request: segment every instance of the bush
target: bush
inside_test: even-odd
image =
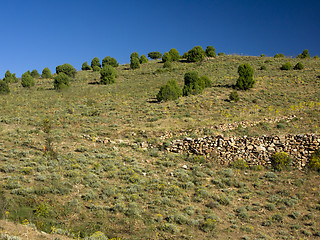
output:
[[[107,65],[109,65],[115,68],[119,66],[119,65],[116,59],[109,56],[105,57],[102,61],[102,68]]]
[[[261,57],[265,57],[266,55],[265,54],[261,54]]]
[[[167,52],[165,52],[162,57],[162,61],[163,63],[167,62],[171,62],[172,60],[172,56]]]
[[[303,51],[303,52],[296,57],[299,58],[303,58],[301,59],[307,58],[311,58],[311,57],[308,50],[306,49],[304,50]]]
[[[159,92],[156,97],[159,102],[163,101],[174,100],[175,100],[182,96],[182,91],[179,87],[176,80],[169,80],[166,85],[165,85],[161,87]]]
[[[132,69],[136,69],[140,68],[140,63],[139,54],[137,52],[133,52],[130,57],[130,68]]]
[[[238,71],[239,77],[236,83],[236,87],[239,89],[243,90],[247,90],[250,88],[252,88],[255,82],[254,78],[253,80],[254,71],[250,64],[246,63],[244,64],[243,64],[238,67]]]
[[[216,52],[215,48],[212,47],[214,46],[207,46],[206,51],[206,56],[209,57],[216,57]]]
[[[10,93],[10,89],[8,83],[2,80],[0,80],[0,94],[8,94]]]
[[[280,69],[283,70],[289,70],[293,67],[292,66],[290,62],[286,62],[288,63],[283,64]]]
[[[101,66],[99,58],[95,57],[94,57],[91,62],[91,67],[92,69],[96,66],[100,68],[101,68]]]
[[[162,58],[162,54],[159,52],[150,52],[149,54],[148,52],[148,57],[154,60],[156,60]]]
[[[283,152],[277,152],[276,154],[275,152],[271,158],[271,164],[274,169],[278,171],[280,171],[286,169],[289,165],[291,161],[290,157],[287,153]]]
[[[27,72],[23,74],[22,73],[21,82],[21,83],[23,87],[27,87],[29,88],[35,85],[35,83],[34,78],[29,74],[31,73]]]
[[[284,54],[282,53],[278,54],[277,54],[273,57],[276,58],[285,58]]]
[[[35,69],[31,71],[31,76],[34,78],[40,78],[40,76],[39,72]]]
[[[198,72],[194,71],[190,71],[185,74],[184,79],[183,95],[185,96],[192,95],[190,94],[195,95],[201,93],[205,87],[205,83],[204,83],[202,78],[201,80],[198,76]]]
[[[110,65],[105,65],[100,72],[101,75],[100,80],[100,84],[104,84],[104,85],[108,84],[115,83],[116,78],[118,74],[116,70]]]
[[[201,46],[195,46],[194,48],[188,51],[187,56],[187,61],[190,62],[198,62],[203,60],[205,56],[205,52]]]
[[[68,75],[62,72],[60,72],[56,77],[55,75],[54,82],[54,89],[56,90],[60,90],[70,86],[70,82],[69,77]]]
[[[293,69],[296,70],[300,70],[304,69],[304,65],[300,62],[298,62],[294,67]]]
[[[217,54],[219,55],[217,56],[225,56],[227,55],[223,52],[221,52]]]
[[[47,67],[43,69],[41,76],[43,78],[52,78],[52,74],[49,68]]]
[[[205,76],[201,76],[200,78],[200,82],[203,82],[205,87],[205,88],[209,88],[212,87],[212,81],[208,78],[210,77]]]
[[[148,59],[144,54],[140,57],[139,61],[140,59],[140,64],[143,64],[148,62]]]
[[[98,72],[102,69],[98,66],[94,66],[93,69],[94,72]]]
[[[237,91],[232,91],[229,96],[230,101],[238,102],[240,99],[240,98]]]
[[[166,68],[171,69],[172,67],[172,63],[170,61],[166,61],[163,65],[163,68]]]
[[[172,48],[169,52],[170,56],[171,56],[171,60],[174,61],[178,61],[180,58],[180,54],[179,53],[176,49]]]
[[[3,81],[7,83],[14,82],[13,77],[10,71],[8,69],[5,74],[5,76],[3,80]]]
[[[89,63],[85,62],[82,64],[81,70],[85,71],[90,70],[92,70],[91,66],[87,64]]]
[[[260,70],[266,70],[267,69],[265,65],[262,65],[260,68]]]
[[[320,171],[320,149],[317,149],[311,156],[309,161],[308,164],[309,169],[318,171],[319,173]]]
[[[56,72],[57,74],[61,73],[65,73],[68,76],[73,78],[74,76],[75,78],[76,70],[72,65],[71,65],[67,63],[65,63],[65,64],[57,66],[56,68]]]

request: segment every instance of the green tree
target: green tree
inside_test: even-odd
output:
[[[170,57],[171,55],[171,60],[174,61],[178,61],[180,59],[180,55],[178,51],[174,48],[173,48],[169,51]]]
[[[311,58],[311,57],[308,50],[306,49],[304,50],[303,51],[301,54],[299,54],[297,58],[303,58],[301,59],[306,58]]]
[[[69,76],[69,77],[74,78],[76,73],[76,69],[71,65],[67,63],[65,63],[65,64],[57,66],[56,69],[56,73],[58,74],[62,72]]]
[[[254,71],[250,64],[246,63],[244,64],[243,64],[238,67],[238,71],[239,77],[236,83],[236,87],[241,90],[247,90],[251,88],[252,88],[255,83],[255,80],[253,79]]]
[[[190,62],[198,62],[203,60],[205,56],[205,52],[201,46],[195,46],[194,48],[188,51],[187,56],[187,61]]]
[[[206,56],[209,57],[216,57],[216,51],[214,47],[212,46],[207,46],[206,51]]]
[[[55,75],[54,82],[54,89],[59,90],[66,88],[70,86],[70,80],[68,75],[62,72],[60,72],[56,77]]]
[[[277,54],[273,57],[276,58],[285,58],[284,54],[282,53],[278,54]]]
[[[101,66],[100,61],[98,57],[94,57],[91,62],[91,67],[92,69],[96,66],[100,68],[101,68]]]
[[[10,89],[8,83],[2,80],[0,80],[0,94],[5,95],[3,94],[8,94],[10,93]]]
[[[172,60],[172,56],[167,52],[165,52],[162,57],[162,61],[163,63],[167,62],[171,62]]]
[[[139,60],[141,65],[142,64],[147,63],[148,62],[148,58],[143,54],[143,56],[142,54]]]
[[[100,73],[101,75],[100,80],[100,84],[105,84],[103,85],[115,83],[116,79],[116,78],[118,75],[117,71],[110,65],[106,65],[101,69]]]
[[[130,68],[132,69],[136,69],[140,68],[140,63],[139,54],[137,52],[133,52],[130,57]]]
[[[91,66],[89,65],[88,65],[87,61],[83,63],[81,68],[83,72],[84,71],[92,70]]]
[[[296,70],[300,70],[304,69],[304,65],[300,62],[298,62],[294,67],[293,69]]]
[[[157,99],[160,103],[162,101],[175,100],[182,96],[182,91],[179,87],[176,80],[172,79],[173,80],[169,80],[166,85],[162,86],[161,86],[160,90],[157,95]]]
[[[34,79],[29,72],[25,72],[27,73],[22,74],[21,81],[22,86],[25,87],[29,88],[35,85],[35,83]]]
[[[43,78],[48,78],[48,79],[52,78],[52,74],[49,68],[47,67],[43,69],[41,76]]]
[[[105,57],[102,61],[102,67],[106,66],[104,65],[109,65],[115,68],[119,66],[119,65],[116,59],[109,56]]]
[[[288,63],[283,64],[280,69],[283,70],[289,70],[293,67],[292,66],[290,62],[286,62]]]
[[[5,76],[3,80],[4,81],[7,83],[14,82],[14,80],[12,75],[10,71],[8,69],[5,74]]]
[[[34,78],[40,78],[40,76],[39,72],[35,69],[31,71],[31,76]]]
[[[156,51],[157,52],[152,52],[148,53],[148,57],[154,60],[156,60],[162,58],[162,54],[161,53]]]
[[[199,78],[198,73],[197,71],[189,71],[191,72],[187,72],[184,76],[184,81],[183,94],[184,96],[200,94],[203,90],[205,87],[205,82],[201,79]]]
[[[15,73],[13,73],[12,76],[13,82],[16,82],[14,83],[18,82],[18,78],[17,78]]]
[[[238,102],[240,99],[240,98],[237,91],[232,91],[229,96],[230,101]]]

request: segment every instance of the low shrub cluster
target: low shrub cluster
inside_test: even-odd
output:
[[[182,96],[182,91],[179,87],[176,80],[169,80],[166,85],[165,85],[161,87],[159,92],[156,97],[159,102],[163,101],[174,100],[175,100]]]
[[[271,164],[274,169],[278,171],[281,171],[289,167],[290,161],[291,163],[291,159],[290,157],[287,153],[283,152],[278,152],[274,154],[273,155],[271,159]]]

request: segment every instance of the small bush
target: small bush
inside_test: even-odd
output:
[[[22,73],[21,82],[22,86],[25,87],[29,88],[35,85],[35,83],[34,78],[29,74],[31,73],[27,72],[23,74]]]
[[[253,79],[254,71],[250,64],[246,63],[244,64],[243,64],[238,67],[238,71],[239,77],[236,83],[236,88],[240,89],[241,90],[247,90],[251,88],[252,88],[255,83],[255,80]]]
[[[243,159],[239,159],[235,161],[230,164],[230,167],[237,169],[239,169],[244,170],[249,168],[249,167],[248,163],[244,160]]]
[[[30,75],[34,78],[40,78],[40,76],[39,72],[35,69],[33,70],[32,70]]]
[[[183,95],[185,96],[194,95],[201,93],[205,87],[205,83],[198,77],[198,72],[194,71],[190,71],[185,74],[184,79]]]
[[[304,69],[304,65],[300,62],[298,62],[294,67],[293,69],[296,70],[300,70]]]
[[[7,83],[14,82],[13,77],[10,71],[8,69],[5,74],[5,78],[4,76],[3,81]]]
[[[308,50],[306,49],[304,50],[303,51],[303,52],[296,57],[299,58],[303,58],[301,59],[307,58],[311,58],[311,57]]]
[[[260,70],[266,70],[267,69],[265,65],[262,65],[260,68]]]
[[[175,100],[182,96],[182,91],[179,87],[176,80],[169,80],[166,85],[165,85],[161,87],[159,92],[156,97],[159,102],[162,101]]]
[[[276,58],[285,58],[284,54],[282,53],[278,54],[277,54],[273,57]]]
[[[49,68],[47,67],[43,69],[41,76],[43,78],[52,78],[52,74]]]
[[[280,171],[286,169],[289,165],[291,161],[290,157],[287,153],[283,152],[279,152],[274,154],[273,155],[271,159],[271,164],[274,169]]]
[[[171,60],[174,61],[178,61],[180,59],[180,55],[178,51],[174,48],[173,48],[169,51],[170,57],[171,55]]]
[[[10,93],[10,89],[8,83],[2,80],[0,80],[0,94],[8,94]]]
[[[139,54],[137,52],[133,52],[130,57],[130,68],[133,69],[139,69],[140,67],[140,63]]]
[[[289,70],[293,67],[292,66],[290,62],[286,62],[288,63],[283,64],[280,69],[283,70]]]
[[[144,54],[140,57],[139,61],[140,59],[140,64],[143,64],[148,62],[148,59]]]
[[[195,46],[194,48],[188,51],[187,56],[187,61],[190,62],[198,62],[203,60],[205,56],[205,52],[201,46]]]
[[[262,57],[266,57],[266,55],[264,54],[259,55]]]
[[[56,69],[56,73],[58,74],[62,72],[66,74],[67,75],[72,78],[75,77],[76,71],[76,69],[71,65],[67,63],[65,63],[65,64],[57,66]]]
[[[101,68],[101,66],[99,58],[95,57],[94,57],[91,62],[91,67],[93,70],[95,66]]]
[[[66,74],[62,72],[58,74],[54,79],[54,89],[59,90],[63,89],[70,86],[70,81],[68,75],[66,75]]]
[[[171,62],[172,60],[172,56],[169,54],[171,53],[165,52],[162,57],[162,61],[163,63],[167,62]]]
[[[116,59],[109,56],[105,57],[102,61],[102,68],[107,65],[109,65],[115,68],[119,66],[119,65]]]
[[[96,66],[94,66],[93,69],[94,72],[98,72],[102,69],[100,67]]]
[[[240,99],[240,98],[237,91],[232,91],[229,96],[230,101],[238,102]]]
[[[149,54],[148,52],[148,57],[154,60],[156,60],[162,58],[162,54],[159,52],[150,52]]]
[[[214,47],[212,46],[207,46],[206,51],[206,56],[209,57],[216,57],[216,51]]]
[[[320,149],[317,149],[311,156],[309,161],[308,164],[309,169],[314,170],[320,172]]]
[[[83,71],[92,70],[91,66],[87,64],[89,63],[85,62],[82,64],[82,68],[81,68]]]
[[[171,69],[172,67],[172,63],[170,61],[166,61],[165,63],[164,61],[163,68],[166,68]]]
[[[227,55],[223,52],[221,52],[217,54],[219,55],[217,56],[225,56]]]
[[[210,77],[205,76],[201,76],[200,78],[200,82],[203,82],[205,87],[205,88],[209,88],[212,87],[212,81],[208,78]]]
[[[100,84],[104,84],[104,85],[108,84],[115,83],[116,78],[118,75],[117,71],[110,65],[105,65],[100,72],[101,76],[100,79]]]

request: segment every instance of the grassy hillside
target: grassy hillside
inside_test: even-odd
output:
[[[320,118],[320,61],[316,59],[278,59],[262,57],[221,56],[199,63],[175,62],[172,70],[162,69],[162,63],[154,61],[144,64],[137,70],[130,70],[128,65],[119,66],[117,82],[111,85],[98,85],[99,73],[88,71],[78,72],[69,89],[60,92],[53,90],[53,80],[42,79],[36,80],[36,86],[30,89],[21,88],[20,83],[10,85],[11,95],[0,96],[0,207],[0,217],[20,224],[26,219],[39,229],[48,233],[58,231],[70,237],[84,237],[101,230],[108,238],[141,239],[312,239],[320,236],[320,178],[318,173],[294,170],[273,173],[272,169],[259,167],[239,169],[218,166],[212,158],[167,153],[158,149],[140,148],[146,143],[158,144],[167,143],[176,138],[182,138],[181,133],[193,137],[205,135],[247,136],[311,133],[319,134]],[[182,87],[184,74],[195,69],[200,75],[207,75],[213,82],[213,87],[207,89],[200,95],[185,97],[169,102],[157,103],[155,97],[161,86],[171,79],[176,79]],[[256,83],[253,89],[246,91],[239,91],[240,101],[235,103],[228,100],[238,75],[237,70],[241,63],[249,63],[254,67]],[[263,121],[253,127],[222,131],[211,127],[218,124],[227,124],[242,121]],[[288,61],[295,65],[299,60],[306,67],[302,70],[280,71],[281,65]],[[296,116],[293,120],[268,123],[263,120],[292,115]],[[44,120],[52,127],[50,133],[45,133]],[[49,155],[48,146],[52,147],[56,155]],[[94,139],[110,139],[104,143],[99,143]],[[259,70],[262,65],[266,65],[266,70]]]

